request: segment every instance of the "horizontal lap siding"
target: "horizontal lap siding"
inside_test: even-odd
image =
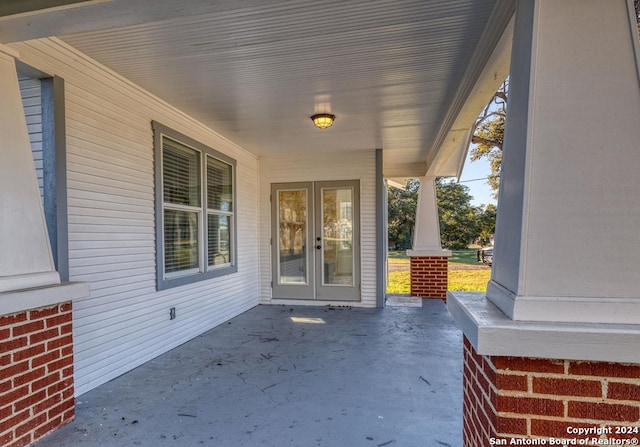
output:
[[[76,394],[81,394],[141,364],[252,307],[259,302],[258,285],[257,162],[256,158],[192,119],[56,39],[47,39],[12,45],[20,52],[22,61],[42,71],[55,74],[65,79],[67,145],[69,244],[70,280],[91,283],[91,298],[74,303],[74,325]],[[190,285],[157,292],[155,286],[155,229],[152,119],[173,128],[237,160],[238,273]],[[169,321],[169,307],[176,307],[177,319]]]
[[[358,305],[369,307],[376,307],[376,233],[375,168],[375,149],[348,153],[331,153],[300,156],[294,154],[276,157],[265,157],[260,160],[260,222],[271,222],[271,213],[269,197],[271,183],[343,180],[360,180],[361,240],[361,301]],[[271,229],[269,224],[260,226],[261,251],[260,256],[260,286],[262,302],[269,303],[272,297],[271,288],[271,252],[270,247]],[[351,301],[344,304],[355,305]]]
[[[31,78],[23,75],[19,75],[19,82],[25,115],[36,173],[40,191],[41,202],[44,203],[43,180],[43,158],[42,135],[42,105],[41,82],[39,79]]]

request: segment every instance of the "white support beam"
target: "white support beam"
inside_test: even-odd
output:
[[[5,50],[0,46],[0,124],[0,288],[0,292],[50,285],[60,283],[59,276],[54,267],[37,180],[31,153],[31,149],[15,64],[15,53]]]
[[[443,177],[460,177],[471,139],[471,129],[479,115],[489,102],[509,73],[509,68],[513,30],[514,3],[510,0],[496,2],[494,11],[471,62],[468,66],[463,82],[454,98],[452,106],[443,123],[427,163],[428,171],[420,175]]]

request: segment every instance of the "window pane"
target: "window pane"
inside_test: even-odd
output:
[[[225,216],[210,214],[208,216],[208,265],[212,266],[230,263],[230,246],[231,220],[230,216]]]
[[[164,210],[165,273],[196,269],[199,267],[198,262],[198,213],[193,212],[170,210]]]
[[[233,212],[232,170],[232,166],[228,164],[211,157],[207,157],[207,205],[208,209]]]
[[[200,158],[198,152],[172,140],[163,138],[163,196],[164,202],[169,203],[192,206],[201,206],[200,173]]]

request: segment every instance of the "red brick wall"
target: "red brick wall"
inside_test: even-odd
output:
[[[465,337],[464,345],[464,447],[485,447],[490,445],[490,439],[535,438],[545,439],[548,446],[550,438],[567,440],[599,438],[640,439],[640,434],[635,433],[627,434],[615,433],[616,428],[631,427],[631,431],[637,430],[640,425],[640,364],[626,364],[512,357],[479,356]],[[580,435],[568,432],[569,428],[611,428],[612,434],[599,434]],[[599,445],[588,441],[585,445]]]
[[[411,296],[427,298],[438,298],[446,301],[446,295],[448,287],[448,257],[444,256],[423,256],[419,257],[411,257],[410,265],[411,277]]]
[[[4,316],[0,316],[0,446],[15,447],[28,445],[53,430],[71,421],[74,417],[73,347],[72,342],[72,306],[70,301],[50,307],[36,309]]]

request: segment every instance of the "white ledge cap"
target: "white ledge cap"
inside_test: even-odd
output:
[[[73,282],[69,282],[50,286],[32,288],[0,293],[0,315],[6,315],[25,311],[27,310],[50,306],[63,302],[80,300],[79,299],[90,297],[90,288],[89,283]]]
[[[447,307],[478,354],[490,356],[509,356],[554,359],[630,363],[640,363],[640,325],[616,324],[513,321],[509,318],[481,293],[465,292],[447,292]]]
[[[57,271],[50,271],[46,272],[42,272],[25,274],[0,277],[0,293],[18,290],[55,285],[60,283],[60,277]]]
[[[422,249],[418,248],[418,249],[407,250],[406,252],[407,256],[412,257],[436,257],[434,256],[443,257],[441,256],[450,257],[453,253],[449,250],[445,250],[440,248],[426,249]]]

